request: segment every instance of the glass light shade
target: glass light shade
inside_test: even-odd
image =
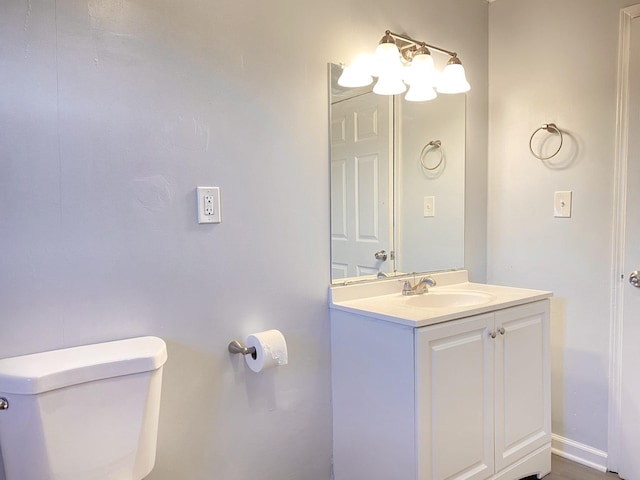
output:
[[[373,78],[368,72],[364,71],[355,64],[345,67],[338,80],[338,85],[351,88],[367,86],[373,82]]]
[[[427,101],[435,99],[437,95],[435,91],[431,85],[427,83],[417,84],[415,83],[410,85],[410,87],[407,93],[404,98],[408,101],[417,102]]]
[[[420,54],[413,57],[407,73],[406,82],[410,85],[418,83],[427,83],[433,86],[433,82],[435,74],[434,61],[430,54]]]
[[[379,76],[387,75],[400,76],[403,68],[398,47],[393,43],[382,43],[377,46],[374,61],[375,65],[374,68],[378,75]]]
[[[442,72],[435,69],[434,69],[433,73],[432,82],[431,84],[435,90],[440,84],[440,81],[442,76]]]
[[[463,66],[459,63],[448,63],[441,76],[437,89],[438,93],[453,94],[466,92],[470,90],[470,85],[466,79],[466,78]]]
[[[375,85],[374,84],[373,92],[380,95],[393,95],[403,93],[406,89],[406,85],[399,76],[395,75],[381,75]]]

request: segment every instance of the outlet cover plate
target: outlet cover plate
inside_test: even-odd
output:
[[[202,224],[221,223],[220,191],[219,187],[197,187],[197,203],[198,223]]]

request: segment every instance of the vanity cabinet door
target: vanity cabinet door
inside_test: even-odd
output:
[[[497,334],[495,341],[495,425],[496,471],[499,471],[551,441],[550,422],[550,379],[549,356],[549,304],[546,300],[495,312],[495,327]]]
[[[416,412],[417,416],[418,480],[479,480],[489,477],[494,471],[494,412],[493,408],[494,370],[494,340],[490,335],[494,330],[494,314],[490,313],[427,327],[416,329]]]

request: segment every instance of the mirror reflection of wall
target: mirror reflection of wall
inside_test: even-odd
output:
[[[400,272],[445,270],[464,267],[464,257],[465,99],[464,95],[441,95],[434,100],[423,103],[409,102],[401,98],[396,98],[396,136],[397,140],[396,163],[396,268]],[[428,146],[429,142],[437,142],[441,145]]]
[[[465,95],[442,95],[429,102],[407,102],[399,96],[382,96],[371,93],[371,86],[355,89],[346,89],[336,84],[342,67],[330,63],[330,70],[331,216],[332,280],[336,284],[349,279],[375,278],[379,272],[383,273],[445,270],[464,267],[464,165],[465,157]],[[425,216],[425,197],[431,200],[433,216]],[[440,141],[441,147],[424,149],[427,142]],[[439,162],[441,151],[444,155],[442,164],[432,169]]]

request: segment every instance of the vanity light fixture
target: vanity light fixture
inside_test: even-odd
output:
[[[437,93],[455,94],[469,91],[470,87],[465,75],[464,69],[457,53],[419,41],[405,35],[401,35],[387,30],[379,43],[374,56],[361,56],[350,65],[343,68],[343,72],[338,80],[338,84],[345,87],[361,87],[371,84],[374,76],[378,78],[373,90],[374,94],[393,95],[403,93],[409,87],[405,99],[409,101],[426,101],[436,98]],[[449,55],[449,60],[442,73],[436,71],[430,50]]]

